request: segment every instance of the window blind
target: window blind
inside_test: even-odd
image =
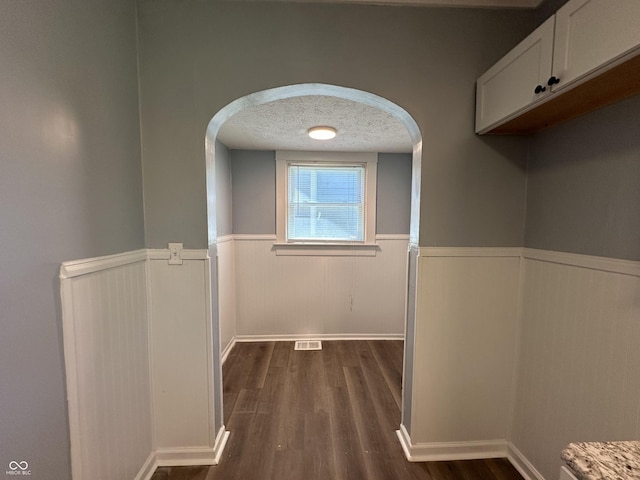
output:
[[[364,241],[365,185],[365,165],[330,165],[324,164],[312,165],[288,164],[288,192],[287,239],[294,241]]]

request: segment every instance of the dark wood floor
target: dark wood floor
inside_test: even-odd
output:
[[[523,480],[506,459],[416,463],[407,462],[395,433],[400,423],[402,356],[402,341],[323,341],[323,351],[294,351],[292,342],[239,343],[233,349],[223,367],[225,424],[231,434],[219,465],[210,467],[161,467],[153,475],[152,480],[401,480],[407,479],[442,480]]]

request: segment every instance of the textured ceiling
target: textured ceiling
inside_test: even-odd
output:
[[[218,139],[230,149],[270,150],[347,151],[374,152],[412,152],[412,143],[409,135],[403,124],[391,114],[365,104],[339,98],[324,96],[302,96],[280,100],[259,105],[246,107],[223,124],[218,134]],[[332,140],[322,141],[310,139],[307,134],[308,129],[315,126],[330,126],[337,129],[337,137]]]

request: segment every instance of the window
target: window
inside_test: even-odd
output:
[[[277,246],[303,246],[324,247],[338,246],[365,247],[375,245],[375,201],[377,153],[302,152],[276,152],[277,174]],[[325,253],[338,251],[336,248],[324,248]],[[352,248],[348,254],[353,254]]]
[[[287,167],[288,182],[287,225],[287,241],[364,241],[365,177],[366,167],[362,165],[317,164],[313,165],[289,163]]]

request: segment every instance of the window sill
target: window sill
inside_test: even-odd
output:
[[[345,243],[307,243],[274,243],[273,248],[277,256],[375,256],[380,249],[377,244]]]

